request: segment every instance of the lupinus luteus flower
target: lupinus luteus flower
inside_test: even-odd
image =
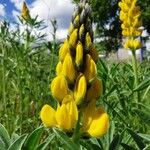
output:
[[[140,7],[136,5],[137,1],[138,0],[121,0],[121,2],[119,2],[119,7],[121,8],[120,15],[120,19],[122,22],[121,29],[122,27],[122,34],[123,36],[128,38],[123,46],[127,49],[133,50],[134,51],[140,48],[141,48],[141,42],[136,38],[138,37],[142,34],[142,30],[140,28],[142,25],[140,18],[141,13],[140,8]]]
[[[87,135],[95,137],[99,137],[105,134],[108,129],[109,125],[109,121],[107,113],[101,107],[97,108],[96,106],[96,102],[102,94],[103,89],[102,82],[97,76],[97,70],[96,63],[98,60],[98,53],[93,43],[93,35],[91,17],[91,9],[89,5],[86,0],[82,0],[79,4],[75,12],[72,17],[72,21],[69,28],[68,32],[68,36],[61,47],[59,51],[59,61],[56,67],[56,77],[52,80],[51,85],[51,92],[53,97],[57,100],[58,104],[56,111],[50,105],[45,105],[42,109],[40,115],[43,123],[48,127],[56,127],[60,128],[65,131],[74,131],[78,123],[76,122],[81,122],[82,126],[80,129],[80,132]],[[77,116],[81,113],[81,117]]]
[[[22,10],[21,13],[21,17],[26,20],[30,18],[30,13],[28,8],[25,2],[23,2]]]

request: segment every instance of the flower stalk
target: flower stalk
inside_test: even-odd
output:
[[[138,72],[138,71],[136,55],[136,50],[140,49],[142,46],[142,44],[138,37],[140,37],[142,33],[142,29],[139,28],[142,26],[142,22],[140,18],[141,14],[140,7],[136,5],[137,1],[138,0],[121,0],[119,3],[119,7],[121,8],[120,15],[120,19],[122,22],[121,29],[122,27],[122,35],[125,37],[124,48],[129,49],[132,53],[132,66],[134,73],[134,85],[136,89],[139,83]],[[135,102],[140,102],[140,95],[139,91],[136,91]]]

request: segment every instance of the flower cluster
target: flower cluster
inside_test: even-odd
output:
[[[142,31],[143,30],[139,28],[142,26],[142,23],[140,19],[141,11],[140,12],[140,7],[136,5],[137,1],[138,0],[121,0],[121,2],[119,2],[119,7],[121,8],[120,15],[120,19],[122,22],[121,29],[122,27],[122,35],[128,38],[124,45],[125,48],[129,49],[134,51],[140,48],[141,46],[141,42],[136,38],[141,35]]]
[[[97,76],[97,70],[96,63],[98,60],[98,53],[93,43],[93,34],[91,16],[91,8],[86,0],[83,0],[78,6],[72,17],[72,20],[68,32],[68,36],[61,47],[59,51],[59,61],[56,67],[56,72],[57,76],[52,80],[51,85],[51,92],[53,97],[58,101],[58,105],[55,111],[50,105],[45,105],[42,109],[40,115],[43,123],[48,127],[56,127],[60,128],[65,131],[73,131],[76,126],[78,121],[80,121],[82,125],[80,131],[91,136],[96,137],[102,136],[108,129],[109,125],[109,121],[107,113],[101,107],[97,108],[96,105],[96,100],[101,96],[103,91],[102,82]],[[79,111],[81,115],[83,115],[79,118]]]

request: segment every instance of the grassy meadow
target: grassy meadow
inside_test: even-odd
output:
[[[41,109],[44,104],[49,104],[54,107],[56,106],[49,87],[50,84],[55,75],[55,70],[58,57],[58,52],[60,45],[54,37],[54,42],[48,42],[44,40],[44,35],[39,35],[35,36],[31,34],[33,29],[36,28],[40,29],[41,23],[36,24],[33,23],[31,28],[27,27],[22,33],[20,30],[12,31],[8,23],[7,22],[3,22],[0,29],[0,122],[1,124],[0,129],[1,137],[6,140],[9,134],[10,142],[0,140],[0,142],[7,144],[13,143],[16,139],[20,139],[20,145],[24,145],[24,149],[47,149],[58,150],[63,149],[68,150],[72,149],[115,150],[150,150],[150,62],[146,61],[138,62],[138,72],[139,84],[135,89],[134,82],[135,81],[134,74],[131,62],[114,62],[99,59],[97,64],[98,76],[103,82],[103,95],[97,102],[98,107],[101,103],[109,115],[110,121],[110,128],[106,135],[100,138],[88,138],[84,137],[79,140],[80,148],[72,148],[78,146],[69,139],[70,135],[56,129],[52,129],[48,130],[47,128],[43,127],[39,116]],[[137,92],[140,94],[137,102]],[[20,149],[14,148],[14,150],[18,150]],[[7,146],[3,148],[6,149]]]

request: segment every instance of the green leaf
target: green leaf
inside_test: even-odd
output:
[[[148,78],[146,78],[142,83],[138,85],[138,87],[133,90],[135,91],[140,91],[146,88],[150,85],[150,77]]]
[[[136,150],[136,149],[124,143],[121,143],[121,146],[126,150]]]
[[[144,123],[150,124],[150,112],[142,109],[139,109],[135,108],[134,110],[135,112],[140,118]]]
[[[121,135],[117,134],[113,139],[111,143],[110,142],[109,150],[116,150],[121,142],[122,138]]]
[[[67,150],[75,150],[79,149],[79,146],[76,144],[69,138],[68,137],[66,134],[61,131],[54,128],[53,129],[53,130],[56,135],[60,140],[61,141],[64,143],[67,148]]]
[[[142,134],[141,133],[137,134],[144,139],[150,142],[150,135],[146,134]]]
[[[10,137],[6,129],[5,128],[1,123],[0,126],[0,139],[3,144],[3,146],[7,149],[9,147],[10,143]]]
[[[42,134],[43,130],[44,127],[42,127],[44,126],[40,127],[34,130],[29,136],[26,141],[24,145],[25,149],[30,150],[35,150],[38,145],[40,139]]]
[[[143,142],[141,137],[136,133],[131,130],[132,129],[127,129],[127,130],[134,140],[139,148],[142,149],[146,146],[145,145]]]
[[[21,136],[16,140],[9,146],[8,150],[21,150],[24,143],[27,137],[27,135],[25,134]]]
[[[55,135],[53,134],[50,135],[46,138],[44,142],[39,145],[36,150],[45,150],[51,141],[54,139]]]

